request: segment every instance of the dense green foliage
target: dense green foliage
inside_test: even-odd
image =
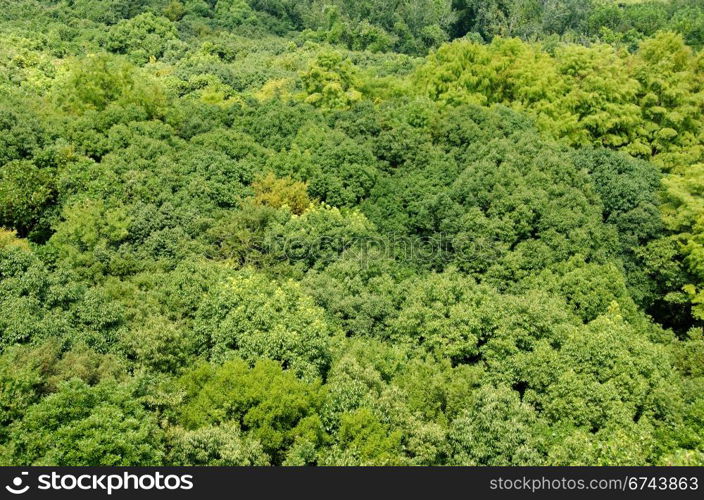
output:
[[[7,3],[0,21],[0,465],[704,465],[704,55],[704,8],[691,0],[629,2],[509,0],[299,1],[219,0],[24,0]]]

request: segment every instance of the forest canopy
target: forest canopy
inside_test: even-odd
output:
[[[699,0],[403,0],[391,3],[378,0],[14,0],[0,8],[0,465],[704,465],[704,28],[704,8]]]

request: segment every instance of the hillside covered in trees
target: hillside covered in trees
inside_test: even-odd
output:
[[[611,1],[607,0],[0,0],[0,465],[704,465],[704,54],[704,7],[700,0]]]

